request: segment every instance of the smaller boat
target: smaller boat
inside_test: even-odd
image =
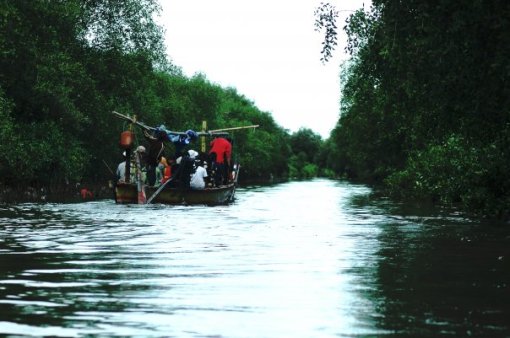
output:
[[[158,187],[154,187],[146,185],[142,177],[141,154],[134,150],[135,161],[133,167],[134,175],[130,175],[128,170],[126,181],[120,181],[113,185],[114,191],[115,202],[121,204],[139,204],[158,203],[172,205],[219,205],[231,203],[234,199],[240,167],[240,164],[234,164],[230,179],[227,184],[216,186],[208,186],[204,189],[196,190],[189,187],[189,181],[186,185],[180,180],[177,174]],[[225,136],[229,134],[225,131],[248,128],[255,128],[259,125],[254,126],[238,127],[209,131],[204,131],[196,133],[197,137],[200,137],[202,142],[202,151],[205,151],[205,136]],[[121,134],[121,145],[125,148],[129,158],[132,151],[134,139],[134,133],[126,131]],[[135,125],[142,128],[146,132],[151,132],[157,129],[148,126],[128,116],[113,111],[114,115],[131,123],[131,126]],[[169,134],[179,136],[186,136],[186,132],[177,132],[165,131]]]

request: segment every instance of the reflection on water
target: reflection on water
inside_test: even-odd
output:
[[[510,229],[471,222],[452,213],[410,210],[383,200],[370,201],[367,187],[327,179],[239,189],[235,203],[229,206],[209,207],[115,205],[111,200],[76,204],[26,204],[0,207],[0,334],[51,336],[299,337],[370,336],[509,336]]]

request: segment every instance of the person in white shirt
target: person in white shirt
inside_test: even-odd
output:
[[[126,161],[122,161],[118,166],[116,174],[117,174],[117,179],[119,182],[123,182],[125,181],[126,167]]]
[[[126,170],[126,152],[124,151],[123,153],[124,161],[118,164],[117,171],[116,170],[117,180],[119,182],[125,182]]]
[[[206,169],[202,166],[198,165],[195,172],[192,176],[190,182],[190,187],[195,190],[200,190],[205,189],[206,184],[205,183],[205,178],[208,177]]]

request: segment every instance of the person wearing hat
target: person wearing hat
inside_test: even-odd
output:
[[[135,182],[138,180],[141,180],[141,182],[146,182],[147,178],[146,168],[145,164],[146,158],[146,148],[141,145],[136,148],[134,158],[130,161],[132,161],[132,165],[135,169],[131,174],[131,180]],[[136,161],[138,157],[139,161]]]

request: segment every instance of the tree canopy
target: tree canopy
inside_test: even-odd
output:
[[[243,166],[241,179],[264,179],[289,176],[289,159],[292,155],[291,135],[274,121],[270,113],[259,110],[254,103],[232,88],[223,88],[209,81],[203,73],[187,78],[165,55],[163,31],[153,20],[161,9],[157,0],[132,0],[122,1],[100,0],[20,0],[0,2],[0,152],[0,174],[3,184],[17,187],[66,185],[81,181],[106,182],[111,175],[103,161],[113,166],[121,160],[121,151],[117,145],[120,133],[126,126],[111,114],[113,110],[132,115],[153,127],[163,123],[173,130],[201,129],[202,120],[206,120],[210,129],[257,124],[261,127],[254,131],[233,132],[235,152]]]
[[[347,51],[351,53],[352,60],[343,67],[341,116],[331,136],[334,143],[337,169],[359,179],[384,185],[392,195],[428,199],[445,203],[461,205],[465,210],[489,216],[508,216],[510,201],[510,86],[508,81],[510,53],[510,4],[505,1],[474,1],[462,4],[452,0],[427,1],[413,0],[402,2],[387,0],[374,0],[370,12],[361,10],[350,16],[345,28],[348,35]]]

